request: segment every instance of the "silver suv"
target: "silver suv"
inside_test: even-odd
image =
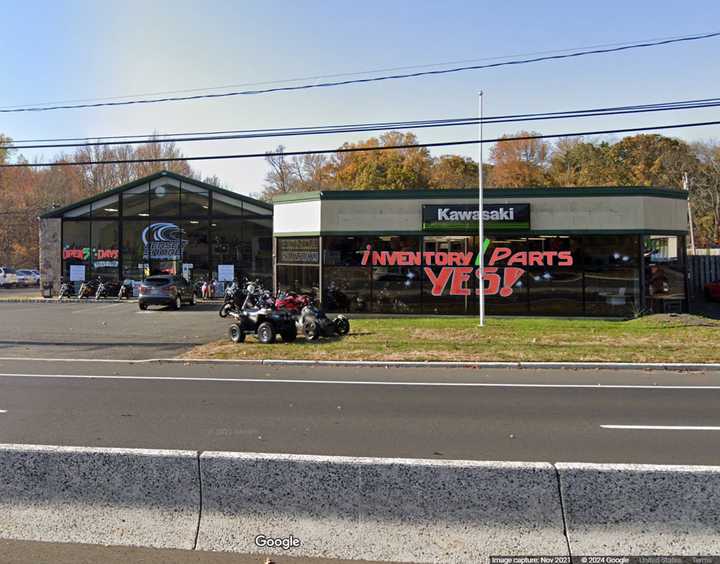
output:
[[[14,269],[7,267],[0,267],[0,287],[6,287],[4,288],[13,287],[17,287],[17,277],[16,272]]]

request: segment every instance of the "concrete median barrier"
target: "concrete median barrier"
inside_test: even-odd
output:
[[[11,445],[0,445],[0,538],[8,539],[193,549],[200,510],[200,491],[197,452],[188,451],[142,450]]]
[[[697,555],[720,554],[720,467],[587,464],[557,463],[556,467],[559,474],[569,544],[572,555]]]
[[[552,464],[545,463],[478,462],[250,454],[206,452],[200,457],[203,494],[203,508],[197,546],[198,550],[230,551],[250,553],[281,552],[294,555],[405,562],[485,561],[489,555],[515,554],[567,555],[556,474]],[[290,539],[296,539],[290,550],[263,548],[268,539]]]

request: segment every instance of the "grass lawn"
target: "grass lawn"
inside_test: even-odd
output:
[[[248,359],[381,360],[426,361],[623,361],[646,362],[720,362],[720,321],[689,315],[655,315],[626,321],[553,319],[549,318],[489,318],[485,327],[481,329],[474,318],[413,318],[351,319],[351,333],[344,338],[306,342],[301,336],[292,344],[261,345],[250,335],[244,344],[234,344],[227,338],[195,348],[185,354],[187,358]]]

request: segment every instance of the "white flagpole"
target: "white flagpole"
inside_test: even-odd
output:
[[[483,211],[483,108],[483,91],[479,91],[479,171],[478,194],[478,209],[479,213],[478,230],[479,243],[478,254],[478,267],[480,274],[478,281],[480,293],[479,294],[479,323],[480,327],[484,327],[485,319],[484,278],[484,240]]]

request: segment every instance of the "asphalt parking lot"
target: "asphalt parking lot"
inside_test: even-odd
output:
[[[143,312],[138,309],[137,303],[89,302],[44,303],[24,303],[12,302],[0,303],[0,357],[120,359],[127,360],[174,357],[196,345],[220,338],[226,334],[227,324],[217,316],[218,305],[212,304],[201,304],[176,311],[167,308],[155,307]]]

